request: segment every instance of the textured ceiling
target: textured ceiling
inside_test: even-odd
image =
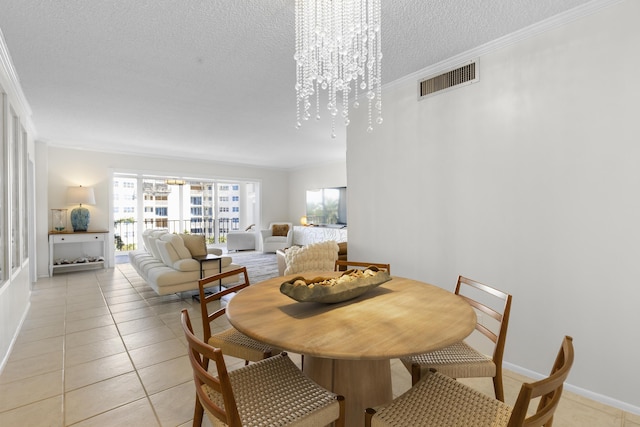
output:
[[[301,130],[295,130],[294,0],[231,1],[175,0],[0,0],[0,26],[26,97],[33,111],[32,118],[40,140],[54,145],[96,150],[210,160],[285,168],[345,159],[345,129],[338,127],[338,139],[331,140],[329,119],[306,122]],[[590,1],[586,0],[409,0],[399,1],[383,0],[383,82],[387,83]]]

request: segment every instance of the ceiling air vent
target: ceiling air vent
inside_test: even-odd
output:
[[[429,78],[418,81],[418,100],[422,99],[444,91],[474,83],[479,80],[478,71],[478,61],[474,61],[460,67]]]

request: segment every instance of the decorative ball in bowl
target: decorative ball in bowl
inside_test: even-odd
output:
[[[295,277],[286,282],[282,283],[280,287],[280,292],[299,302],[337,303],[349,300],[357,297],[391,279],[389,273],[382,270],[378,270],[375,266],[371,266],[364,270],[348,270],[338,277],[332,278],[317,277],[312,279],[306,279],[301,276]]]

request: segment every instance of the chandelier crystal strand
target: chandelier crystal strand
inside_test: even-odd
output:
[[[353,95],[353,107],[358,108],[359,89],[368,99],[368,132],[373,130],[373,116],[375,111],[375,124],[382,124],[381,79],[381,0],[295,0],[295,25],[296,37],[294,58],[296,62],[296,128],[300,127],[302,122],[310,117],[311,97],[315,96],[316,120],[320,118],[320,92],[326,92],[326,108],[330,115],[332,126],[331,136],[335,139],[335,120],[339,114],[345,126],[349,125],[349,97]]]

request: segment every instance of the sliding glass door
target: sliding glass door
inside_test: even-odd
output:
[[[259,186],[257,182],[206,180],[202,179],[166,177],[137,174],[113,173],[113,205],[114,231],[116,251],[126,251],[136,249],[141,243],[141,233],[147,228],[164,228],[173,233],[204,234],[208,243],[224,245],[228,232],[243,229],[253,224],[258,216],[256,203]]]

